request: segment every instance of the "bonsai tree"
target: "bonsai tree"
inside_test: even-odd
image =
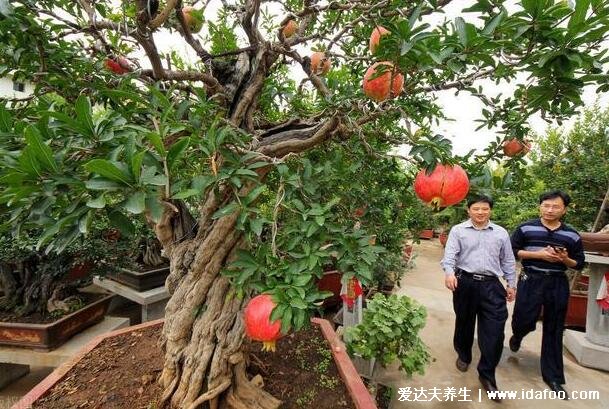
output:
[[[468,92],[482,101],[481,126],[497,127],[507,140],[527,133],[527,117],[540,111],[546,117],[566,118],[578,110],[582,86],[600,84],[599,91],[607,89],[602,41],[607,32],[609,5],[599,1],[577,1],[573,10],[566,1],[524,0],[508,10],[501,1],[472,0],[457,18],[443,18],[451,0],[362,2],[351,0],[323,3],[312,0],[290,0],[272,4],[258,0],[202,2],[183,12],[190,2],[177,0],[121,2],[80,0],[0,1],[0,73],[34,84],[34,93],[23,100],[7,100],[0,111],[1,203],[15,234],[33,229],[43,230],[35,246],[40,249],[61,251],[80,235],[87,234],[97,214],[104,214],[118,226],[129,226],[128,213],[146,216],[172,265],[167,284],[170,295],[164,328],[165,363],[159,380],[164,390],[161,404],[184,408],[200,407],[273,408],[280,403],[246,379],[241,312],[253,292],[270,292],[276,303],[272,318],[281,320],[283,332],[303,326],[321,296],[312,281],[320,266],[333,251],[345,269],[363,281],[369,280],[380,247],[370,244],[367,230],[326,222],[342,199],[308,195],[315,187],[314,173],[325,165],[304,154],[313,149],[330,150],[355,139],[372,154],[366,158],[385,156],[397,145],[408,144],[413,148],[407,159],[426,169],[451,157],[447,138],[415,133],[416,128],[427,128],[444,117],[436,98],[443,91]],[[313,68],[309,55],[313,48],[332,60],[330,70]],[[511,84],[511,91],[495,96],[481,88],[485,80]],[[386,30],[369,52],[370,36],[378,25]],[[331,236],[324,229],[339,227]],[[321,244],[318,233],[330,239]],[[493,156],[493,147],[483,159]]]
[[[42,318],[55,317],[82,307],[82,301],[77,295],[77,288],[89,282],[91,274],[103,274],[120,263],[117,253],[120,249],[116,245],[107,243],[98,232],[86,238],[80,237],[72,242],[60,253],[53,251],[47,252],[35,249],[38,238],[34,236],[37,231],[33,231],[14,238],[7,232],[0,233],[0,288],[4,291],[0,301],[0,310],[15,318],[27,316],[38,312]],[[69,278],[71,271],[77,267],[86,268],[84,277],[80,281]]]

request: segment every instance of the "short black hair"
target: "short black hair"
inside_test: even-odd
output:
[[[494,202],[492,198],[486,195],[478,195],[470,198],[467,202],[467,208],[469,209],[473,204],[478,203],[485,203],[489,204],[489,205],[492,210],[494,203]]]
[[[553,190],[545,192],[544,193],[540,195],[539,200],[540,205],[543,201],[548,200],[559,198],[561,198],[565,207],[568,207],[571,201],[570,195],[565,192],[560,190]]]

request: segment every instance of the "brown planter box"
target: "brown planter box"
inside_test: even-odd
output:
[[[74,335],[84,329],[101,321],[104,317],[106,313],[113,295],[108,295],[50,324],[11,323],[5,322],[0,323],[0,345],[6,345],[40,349],[48,351],[56,348],[65,342]]]
[[[163,267],[146,271],[134,271],[126,269],[121,269],[116,272],[108,273],[107,277],[122,284],[134,289],[139,292],[143,292],[158,287],[164,286],[166,279],[170,272],[169,266]]]
[[[347,354],[345,345],[340,340],[328,321],[313,317],[312,323],[320,326],[323,336],[328,342],[340,375],[352,399],[356,409],[377,409],[374,400],[366,388]],[[61,381],[78,362],[105,339],[140,329],[163,324],[165,319],[161,319],[129,327],[98,336],[85,346],[69,361],[57,368],[11,408],[14,409],[24,409],[28,408],[56,384]]]

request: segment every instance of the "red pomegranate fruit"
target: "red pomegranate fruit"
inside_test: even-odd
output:
[[[383,101],[389,98],[393,98],[397,96],[402,92],[404,83],[404,77],[394,66],[391,62],[386,61],[384,62],[378,62],[369,67],[364,76],[363,83],[363,88],[365,95],[379,102]],[[382,74],[378,75],[377,70],[381,70],[380,66],[384,66]]]
[[[191,33],[196,34],[202,29],[203,23],[202,15],[202,11],[198,10],[193,7],[189,6],[184,6],[182,9],[182,14],[185,22],[189,29]]]
[[[328,73],[331,68],[331,63],[330,59],[326,56],[324,52],[315,52],[310,56],[311,62],[311,71],[318,76],[322,76]]]
[[[391,32],[385,28],[381,26],[376,26],[373,30],[370,37],[369,44],[369,49],[371,54],[374,54],[380,42],[380,40],[383,35],[390,34]]]
[[[446,165],[438,164],[431,174],[427,174],[423,168],[416,176],[414,183],[414,190],[419,199],[437,209],[450,206],[458,203],[466,197],[469,189],[469,181],[466,172],[458,165]]]
[[[115,73],[115,74],[122,75],[132,71],[131,65],[127,59],[122,56],[114,59],[110,58],[105,59],[105,65],[107,69]]]
[[[299,27],[298,23],[294,20],[288,20],[284,26],[282,28],[283,37],[287,39],[292,37],[297,31]]]
[[[251,299],[244,310],[244,319],[246,335],[252,339],[263,343],[262,351],[275,351],[275,341],[281,337],[281,320],[270,322],[270,317],[273,310],[276,305],[269,294],[261,294]]]
[[[503,142],[503,151],[506,156],[510,157],[514,157],[520,155],[524,155],[529,152],[531,147],[531,143],[527,141],[522,141],[515,138]]]

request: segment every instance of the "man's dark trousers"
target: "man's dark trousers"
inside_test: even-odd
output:
[[[478,324],[478,343],[481,353],[481,357],[477,368],[480,376],[490,381],[496,386],[495,369],[500,360],[503,348],[505,322],[508,316],[506,301],[506,291],[500,282],[496,277],[487,277],[483,280],[477,280],[470,274],[457,272],[458,283],[457,288],[453,293],[453,305],[456,316],[455,330],[453,342],[455,350],[462,361],[469,364],[472,360],[472,350],[476,317]]]
[[[541,356],[541,370],[544,381],[549,382],[565,383],[563,364],[563,332],[569,296],[569,284],[565,273],[549,275],[550,274],[526,272],[520,277],[517,288],[517,296],[512,319],[512,332],[517,339],[521,339],[530,332],[535,330],[538,317],[543,305],[543,326]]]

